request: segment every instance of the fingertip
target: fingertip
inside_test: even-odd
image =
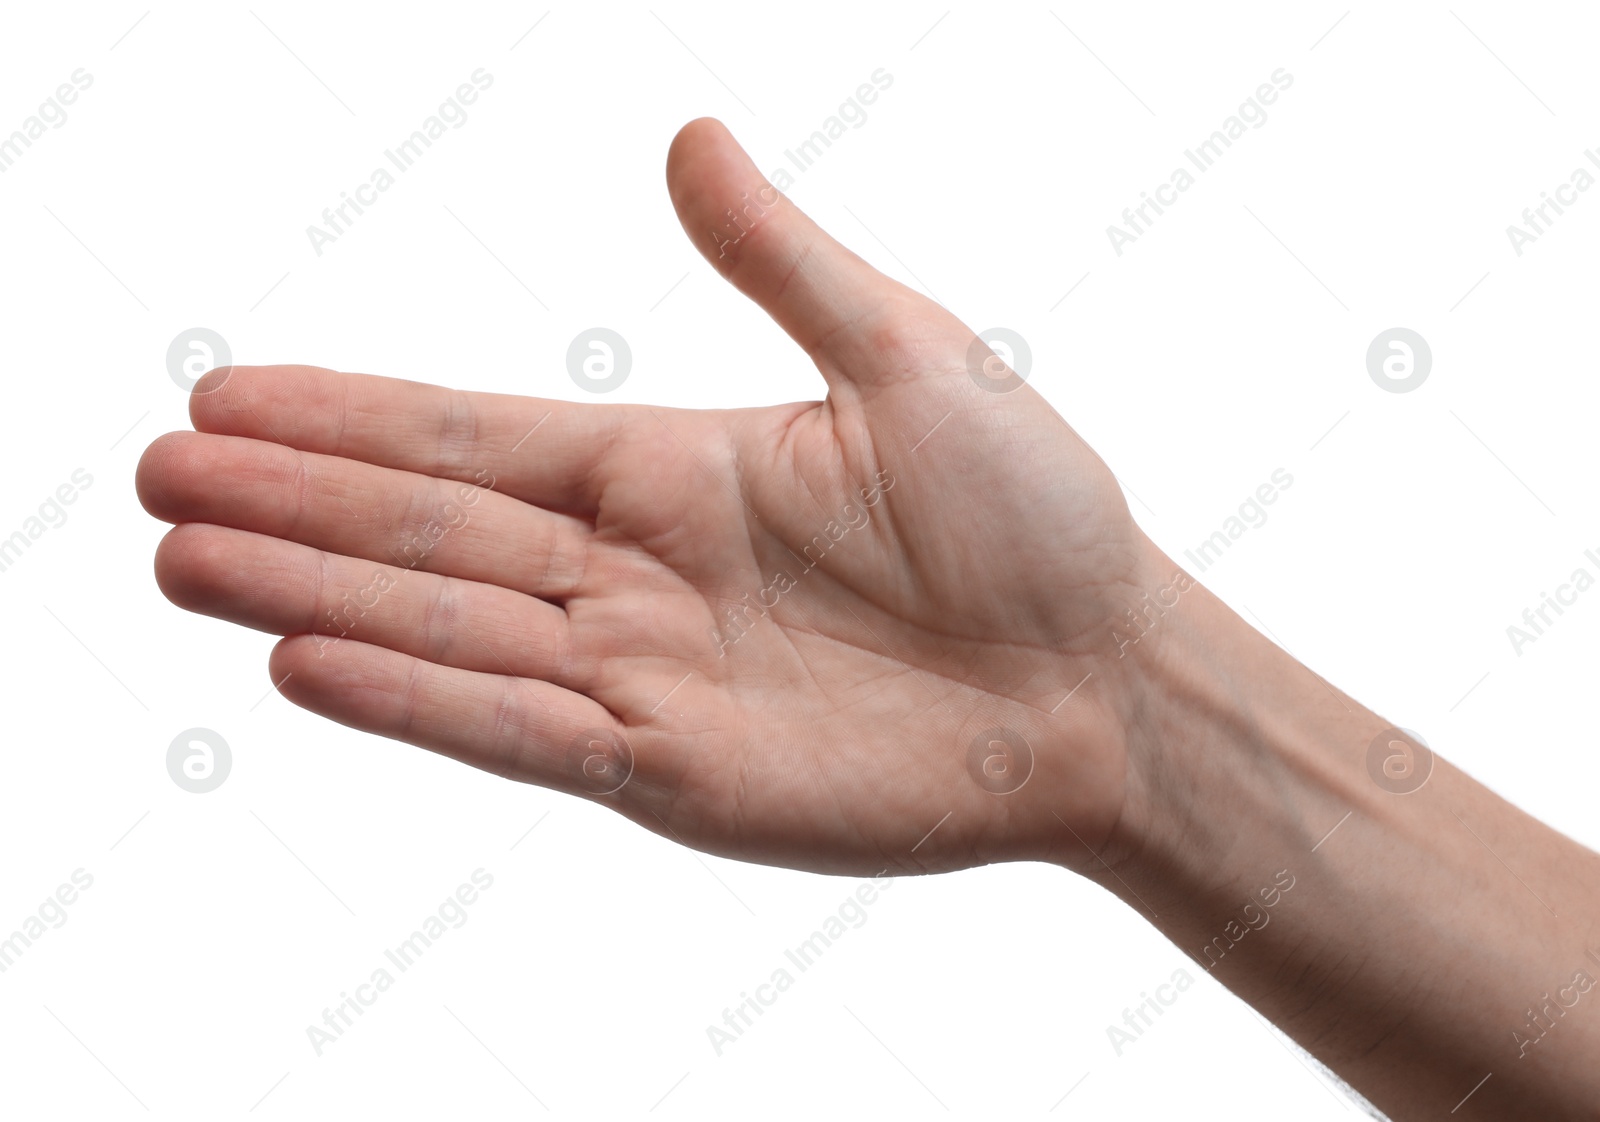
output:
[[[184,441],[194,434],[179,430],[166,433],[152,441],[143,452],[135,469],[134,480],[136,494],[144,510],[152,516],[165,521],[173,521],[168,515],[171,479],[184,452]]]
[[[693,119],[681,127],[675,135],[669,147],[667,159],[667,174],[669,183],[673,180],[675,171],[683,166],[684,161],[709,145],[716,145],[732,139],[732,133],[720,119],[708,116]]]
[[[299,365],[250,366],[236,364],[215,368],[200,377],[190,392],[189,409],[191,423],[196,431],[224,434],[236,434],[242,429],[254,431],[242,416],[275,397],[302,394],[308,380],[327,373],[319,368]]]
[[[199,611],[201,600],[197,595],[203,574],[215,570],[221,562],[216,555],[215,540],[208,541],[202,525],[193,523],[175,526],[165,534],[157,546],[154,557],[154,570],[157,587],[171,603],[186,610]]]
[[[273,683],[281,680],[285,673],[291,673],[296,662],[296,647],[299,641],[311,639],[307,634],[282,637],[273,646],[268,657],[268,670]]]
[[[190,389],[189,412],[191,423],[197,431],[206,431],[206,418],[215,414],[223,399],[223,392],[239,373],[251,368],[231,365],[211,369],[201,376]]]
[[[279,693],[296,705],[321,712],[316,703],[320,697],[325,703],[337,698],[338,688],[316,690],[317,679],[313,673],[319,663],[327,668],[326,655],[341,642],[341,638],[301,633],[283,637],[273,645],[268,658],[268,672],[272,683]]]
[[[669,195],[684,230],[698,250],[725,275],[731,270],[745,237],[756,225],[768,226],[776,208],[785,201],[722,122],[706,116],[687,123],[676,136],[668,153],[667,180]]]
[[[669,150],[667,174],[669,193],[682,228],[703,257],[728,281],[765,310],[817,363],[831,383],[876,380],[893,361],[883,344],[935,333],[947,349],[950,337],[962,337],[962,349],[971,335],[946,311],[877,271],[812,221],[762,173],[721,121],[704,116],[681,127]]]

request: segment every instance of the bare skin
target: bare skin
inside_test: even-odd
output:
[[[993,393],[1009,370],[973,357],[973,333],[946,310],[875,271],[775,193],[719,123],[700,119],[681,130],[668,157],[668,187],[686,233],[716,269],[770,314],[816,364],[828,385],[826,400],[723,412],[572,403],[473,393],[306,367],[230,368],[209,373],[191,398],[194,433],[168,433],[146,451],[137,482],[146,509],[175,525],[156,553],[157,581],[175,604],[279,635],[269,671],[290,701],[344,724],[415,743],[481,768],[600,801],[646,827],[710,853],[830,873],[933,872],[1005,860],[1050,861],[1100,880],[1194,954],[1278,868],[1298,879],[1255,941],[1212,971],[1396,1117],[1443,1117],[1486,1071],[1497,1071],[1456,1116],[1489,1118],[1536,1106],[1548,1117],[1594,1117],[1600,990],[1523,1057],[1509,1035],[1525,1004],[1569,977],[1596,939],[1597,859],[1444,765],[1403,803],[1368,780],[1364,751],[1388,723],[1334,692],[1200,589],[1136,527],[1109,469],[1028,385]],[[1521,888],[1455,822],[1469,818],[1520,859]],[[1155,598],[1164,606],[1136,645],[1126,623]],[[1528,884],[1572,905],[1529,916]],[[1493,914],[1526,949],[1486,942]],[[1311,846],[1348,809],[1337,845]],[[1478,935],[1440,940],[1439,931],[1475,924]]]

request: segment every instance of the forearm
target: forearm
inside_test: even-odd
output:
[[[1249,627],[1208,591],[1190,588],[1133,652],[1147,687],[1131,720],[1128,810],[1098,880],[1142,910],[1184,951],[1395,1118],[1444,1117],[1471,1092],[1456,1117],[1600,1118],[1600,857],[1523,813],[1436,756],[1421,787],[1398,766],[1391,777],[1369,772],[1369,745],[1392,725],[1338,691]]]

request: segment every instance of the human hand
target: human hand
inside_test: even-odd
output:
[[[669,153],[668,184],[683,225],[704,256],[793,336],[829,383],[825,401],[716,412],[540,401],[298,367],[218,369],[195,387],[192,433],[165,435],[144,454],[137,482],[147,510],[176,524],[156,554],[159,585],[179,605],[285,636],[271,656],[272,681],[303,708],[509,776],[589,797],[686,844],[731,857],[833,873],[927,872],[1011,859],[1046,859],[1086,873],[1142,911],[1205,969],[1397,1117],[1432,1117],[1452,1101],[1485,1117],[1592,1115],[1596,1020],[1573,1017],[1548,1044],[1506,1033],[1537,988],[1592,954],[1600,858],[1527,816],[1440,759],[1403,801],[1369,775],[1369,748],[1401,730],[1331,687],[1200,588],[1165,616],[1189,579],[1134,526],[1112,473],[1032,389],[1009,376],[950,312],[872,270],[777,195],[718,123],[701,120],[683,129]],[[1268,926],[1238,923],[1269,877],[1298,888]],[[1128,635],[1154,599],[1160,636],[1128,649]],[[1523,1027],[1560,1016],[1547,991]]]
[[[1173,574],[1131,519],[1113,475],[1037,393],[1002,366],[952,313],[872,269],[779,196],[717,121],[686,125],[668,154],[668,186],[686,233],[717,270],[766,310],[814,360],[829,386],[826,400],[720,412],[574,403],[482,394],[304,367],[228,368],[207,374],[190,401],[196,433],[167,434],[146,451],[137,478],[149,512],[176,525],[156,553],[159,586],[178,605],[286,637],[271,654],[271,678],[295,704],[357,728],[401,739],[507,776],[594,798],[650,828],[711,853],[826,872],[934,871],[1010,859],[1045,859],[1084,869],[1113,841],[1129,786],[1129,726],[1140,688],[1112,638],[1113,621]]]

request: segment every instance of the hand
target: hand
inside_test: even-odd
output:
[[[1046,859],[1085,869],[1112,843],[1129,793],[1128,723],[1139,706],[1138,685],[1113,636],[1114,620],[1174,575],[1133,523],[1111,472],[1028,385],[998,393],[978,381],[1010,374],[950,312],[870,268],[776,193],[720,124],[706,118],[683,128],[668,154],[668,187],[686,233],[713,265],[776,320],[815,362],[830,390],[825,401],[710,412],[523,399],[301,367],[229,368],[207,374],[191,398],[195,433],[169,433],[150,446],[137,473],[140,497],[152,515],[174,523],[155,560],[159,586],[178,605],[286,637],[271,654],[271,678],[295,704],[357,728],[401,739],[510,777],[588,796],[686,844],[727,856],[841,874],[941,870],[1007,859]]]
[[[1400,797],[1371,779],[1364,760],[1390,722],[1346,698],[1198,588],[1135,528],[1111,472],[1027,385],[984,386],[986,352],[950,313],[870,269],[772,191],[720,124],[697,120],[679,134],[668,157],[668,183],[685,231],[719,271],[771,314],[816,363],[830,387],[826,401],[714,413],[528,400],[299,367],[214,370],[190,403],[197,433],[168,434],[146,451],[137,482],[147,509],[176,524],[156,555],[159,584],[177,604],[282,635],[269,667],[283,694],[306,709],[504,774],[596,799],[660,833],[718,854],[833,873],[928,872],[1006,859],[1047,859],[1088,874],[1140,910],[1211,973],[1397,1117],[1438,1117],[1454,1103],[1481,1117],[1591,1117],[1599,1091],[1600,1018],[1564,1013],[1597,952],[1600,858],[1518,811],[1438,758],[1426,786]]]

